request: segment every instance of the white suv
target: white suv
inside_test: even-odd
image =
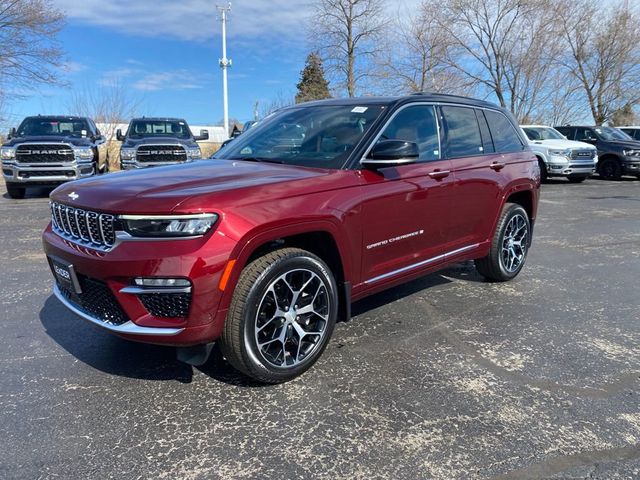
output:
[[[530,147],[537,157],[540,165],[541,175],[543,181],[550,177],[566,177],[571,183],[581,183],[595,172],[598,160],[596,147],[587,143],[569,140],[559,132],[552,127],[539,125],[522,125],[521,127],[528,139]]]

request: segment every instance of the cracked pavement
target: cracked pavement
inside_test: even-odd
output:
[[[0,437],[4,442],[0,466],[1,478],[182,478],[186,479],[363,478],[640,479],[640,181],[607,182],[593,179],[577,186],[560,180],[544,185],[533,243],[525,269],[515,281],[501,285],[483,282],[470,263],[461,264],[354,304],[352,321],[338,324],[325,354],[307,374],[287,384],[264,387],[247,382],[216,355],[201,369],[177,363],[170,348],[132,343],[116,338],[72,315],[51,296],[51,276],[41,249],[40,234],[48,219],[46,190],[20,201],[10,200],[0,186],[1,290],[3,334],[0,340]]]

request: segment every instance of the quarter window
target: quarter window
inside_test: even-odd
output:
[[[484,154],[484,149],[481,135],[478,123],[474,109],[465,107],[443,106],[442,111],[447,128],[447,153],[449,157],[459,157],[479,155]]]
[[[495,148],[496,151],[501,153],[518,152],[523,151],[523,144],[513,125],[504,114],[495,111],[487,110],[483,113],[485,113],[491,132]]]
[[[419,150],[419,161],[428,161],[437,160],[441,158],[439,142],[437,122],[434,107],[426,105],[415,105],[404,108],[396,115],[386,128],[378,141],[391,140],[401,140],[416,143]]]

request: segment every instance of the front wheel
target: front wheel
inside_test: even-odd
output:
[[[335,279],[327,265],[317,256],[307,251],[294,248],[285,248],[268,253],[250,263],[242,272],[234,293],[220,342],[221,351],[231,365],[243,373],[263,383],[280,383],[297,377],[313,365],[327,346],[335,325],[338,309],[338,297]]]
[[[622,173],[622,168],[619,161],[614,158],[605,158],[599,165],[598,171],[601,178],[608,180],[620,180]]]
[[[547,181],[548,179],[548,175],[547,168],[545,163],[542,159],[538,158],[538,163],[539,165],[541,182],[543,183]]]
[[[489,255],[475,261],[477,271],[488,280],[501,282],[510,280],[519,274],[524,265],[530,243],[530,222],[527,212],[522,206],[517,204],[507,203],[503,208],[493,239]]]

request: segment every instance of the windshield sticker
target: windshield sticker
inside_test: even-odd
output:
[[[355,106],[351,111],[353,113],[363,113],[367,111],[368,107],[359,106]]]
[[[251,148],[249,147],[244,147],[240,152],[240,154],[245,155],[249,155],[253,153]]]

